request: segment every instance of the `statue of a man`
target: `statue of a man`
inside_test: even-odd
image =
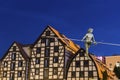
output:
[[[88,57],[89,50],[88,52],[88,50],[90,46],[92,43],[96,44],[96,42],[94,38],[94,35],[92,34],[93,30],[92,28],[89,28],[87,34],[82,38],[84,39],[80,40],[85,42],[86,53]]]

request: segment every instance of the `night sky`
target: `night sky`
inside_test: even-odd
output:
[[[35,41],[43,31],[46,27],[47,25],[51,25],[61,33],[65,35],[70,38],[78,39],[82,39],[82,38],[86,33],[88,29],[88,28],[92,27],[94,30],[94,34],[96,41],[101,42],[107,42],[120,44],[120,0],[0,0],[0,57],[2,57],[6,52],[12,43],[15,41],[19,42],[23,44],[30,44],[35,42]],[[90,52],[98,56],[108,56],[118,54],[120,54],[120,46],[114,46],[108,45],[98,44],[96,45],[92,45],[90,49]],[[78,44],[82,47],[84,48],[84,46],[83,42],[73,41]]]

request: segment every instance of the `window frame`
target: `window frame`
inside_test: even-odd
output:
[[[49,58],[45,58],[44,63],[44,67],[47,68],[49,67]]]
[[[40,69],[39,68],[35,68],[35,75],[39,75],[40,71]]]
[[[37,47],[36,50],[36,54],[40,54],[41,52],[41,47]]]
[[[49,57],[50,55],[50,48],[46,48],[45,51],[45,57]]]
[[[50,31],[48,31],[50,30],[46,31],[46,36],[50,36]]]
[[[54,52],[58,52],[59,50],[59,46],[54,46]]]
[[[80,67],[80,61],[76,61],[75,64],[76,67]]]
[[[40,64],[40,58],[36,58],[35,62],[36,64]]]
[[[93,78],[93,71],[88,71],[88,76],[89,78]]]
[[[19,61],[18,62],[18,67],[22,67],[23,65],[23,61],[21,60]]]
[[[18,72],[17,76],[20,77],[22,77],[22,71],[18,71]]]
[[[4,67],[7,67],[8,66],[8,62],[6,61],[4,61]]]
[[[11,71],[15,70],[15,62],[12,62],[10,68],[10,70],[13,70]]]
[[[3,73],[3,77],[7,77],[7,71],[4,71]]]
[[[16,53],[12,53],[11,56],[11,60],[16,60]]]
[[[76,77],[76,71],[72,71],[71,73],[71,77],[74,78]]]
[[[85,75],[84,71],[79,71],[79,77],[82,78],[85,76]]]
[[[89,65],[89,60],[84,60],[84,67],[88,67]]]
[[[13,51],[16,51],[16,46],[13,46]]]
[[[53,59],[53,63],[58,63],[59,59],[58,60],[59,57],[58,56],[54,56]]]
[[[55,67],[53,69],[53,75],[58,75],[58,69],[59,68]]]

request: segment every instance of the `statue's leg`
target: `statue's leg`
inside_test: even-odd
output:
[[[88,48],[89,48],[88,43],[85,43],[86,51],[87,57],[88,55],[88,51],[89,53]]]
[[[85,43],[86,51],[86,55],[88,58],[89,60],[89,54],[88,56],[89,52],[90,43]]]

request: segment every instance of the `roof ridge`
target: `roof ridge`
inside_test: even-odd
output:
[[[80,48],[81,47],[76,45],[78,44],[76,44],[71,40],[64,35],[58,32],[57,30],[50,26],[48,26],[60,39],[63,43],[65,43],[67,47],[68,47],[73,51],[74,51],[75,54]]]

